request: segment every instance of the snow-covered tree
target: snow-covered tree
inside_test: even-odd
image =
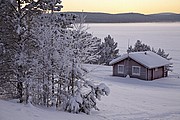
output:
[[[60,0],[37,0],[24,1],[18,0],[1,0],[9,2],[3,2],[0,5],[1,9],[4,5],[8,7],[9,11],[6,11],[7,9],[2,9],[3,14],[0,19],[0,26],[7,34],[0,33],[2,37],[0,43],[0,55],[4,58],[0,59],[1,65],[5,70],[10,71],[8,74],[3,74],[7,71],[1,71],[0,76],[0,83],[7,81],[10,83],[0,85],[0,91],[6,87],[7,85],[14,85],[20,102],[30,102],[35,105],[41,105],[49,107],[54,105],[58,109],[76,113],[83,112],[89,114],[91,109],[96,107],[96,103],[95,99],[99,99],[101,95],[108,95],[110,89],[104,84],[90,86],[84,76],[87,74],[87,70],[82,65],[82,63],[90,62],[94,62],[98,56],[96,53],[98,46],[100,43],[100,39],[94,37],[83,29],[82,24],[73,26],[76,16],[72,14],[60,13],[55,13],[53,12],[62,8]],[[86,93],[83,91],[85,86],[91,91]],[[43,9],[46,14],[32,14],[35,13],[41,13]],[[14,89],[10,88],[6,93],[10,93]],[[7,80],[13,80],[16,84],[12,84],[12,81]],[[10,24],[6,26],[9,21]],[[5,27],[11,27],[11,29]]]
[[[85,83],[84,75],[86,74],[87,70],[81,66],[83,62],[95,60],[97,55],[91,51],[96,51],[100,43],[99,39],[95,38],[90,34],[86,32],[86,29],[83,29],[82,24],[75,25],[74,27],[71,23],[75,22],[75,15],[55,14],[44,14],[35,18],[35,30],[37,35],[36,37],[39,41],[39,46],[40,50],[37,54],[37,63],[34,74],[34,79],[31,84],[32,98],[32,104],[51,106],[52,105],[56,105],[57,109],[60,109],[76,113],[78,110],[80,113],[81,105],[74,102],[77,97],[83,99],[82,89]],[[75,105],[79,108],[74,109]],[[52,64],[52,59],[53,61],[53,67]],[[53,42],[51,40],[53,37]],[[52,48],[52,43],[54,44]],[[52,87],[54,83],[54,88]],[[51,81],[54,79],[54,82]],[[38,80],[35,78],[39,78]]]
[[[34,68],[34,76],[35,78],[39,78],[39,80],[35,79],[34,78],[33,88],[37,88],[38,89],[33,89],[33,94],[41,96],[40,99],[37,97],[33,97],[34,104],[41,104],[48,106],[51,104],[56,104],[54,100],[59,98],[57,94],[54,93],[60,91],[61,91],[62,84],[64,84],[64,79],[61,79],[64,73],[64,69],[67,67],[65,63],[67,60],[63,58],[66,57],[68,52],[69,51],[65,51],[68,44],[67,37],[68,39],[67,32],[68,32],[67,28],[74,20],[75,16],[73,14],[71,15],[61,14],[57,14],[51,13],[53,14],[45,14],[39,15],[35,18],[34,19],[34,24],[35,38],[37,38],[39,49],[36,59],[37,63],[36,68]],[[37,81],[40,81],[42,87],[38,87]],[[58,88],[54,88],[56,83],[57,83]]]
[[[15,57],[16,51],[17,53],[18,46],[17,42],[18,42],[17,38],[17,34],[15,29],[14,28],[16,25],[13,21],[15,17],[13,15],[13,8],[12,8],[8,5],[6,1],[2,0],[1,2],[0,0],[0,68],[4,68],[0,70],[0,87],[4,93],[9,93],[5,96],[7,97],[11,97],[16,96],[16,84],[15,80],[12,81],[13,78],[14,80],[15,71],[14,71],[16,68],[14,62],[16,60]]]
[[[93,84],[94,83],[89,84],[90,82],[85,79],[85,75],[87,74],[87,70],[81,65],[84,63],[84,58],[89,58],[86,60],[92,60],[92,59],[88,57],[92,57],[93,59],[97,58],[95,53],[90,53],[94,50],[97,50],[97,43],[95,43],[94,38],[86,32],[81,25],[78,28],[77,26],[73,29],[69,29],[66,34],[69,37],[66,37],[67,45],[67,46],[69,46],[64,49],[64,55],[63,55],[65,60],[64,64],[66,64],[67,68],[66,75],[65,79],[68,79],[65,81],[70,81],[66,83],[68,84],[67,92],[64,91],[64,94],[68,92],[68,96],[67,94],[64,95],[66,95],[65,99],[63,99],[62,103],[66,103],[63,105],[65,110],[71,112],[75,113],[84,112],[88,114],[90,114],[90,110],[94,108],[95,109],[97,110],[96,103],[96,99],[98,99],[98,96],[105,95],[104,92],[109,92],[109,89],[105,84],[103,88],[99,88],[100,85],[96,86],[91,84]],[[91,91],[86,93],[83,91],[85,86]],[[98,91],[102,91],[98,93]],[[95,39],[99,40],[96,38],[95,38]],[[108,94],[109,93],[105,94],[108,95]]]
[[[98,62],[100,63],[98,64],[102,64],[109,65],[109,63],[110,61],[118,56],[119,49],[117,49],[117,42],[114,42],[114,40],[109,34],[108,36],[104,38],[104,42],[100,45],[99,49],[99,53],[100,57]]]
[[[10,32],[5,36],[11,35],[11,41],[15,42],[15,44],[10,43],[8,40],[6,44],[11,44],[14,51],[12,52],[11,50],[11,58],[14,56],[14,59],[11,59],[12,62],[11,66],[15,66],[13,68],[13,76],[16,82],[15,85],[17,87],[18,95],[21,103],[23,100],[23,87],[28,86],[23,84],[25,83],[25,82],[29,73],[28,71],[30,70],[31,66],[32,57],[30,53],[32,53],[30,51],[34,50],[35,41],[30,37],[32,37],[30,31],[31,31],[30,22],[34,14],[42,12],[43,10],[47,10],[52,9],[52,11],[59,10],[62,6],[60,5],[61,1],[59,0],[54,1],[40,0],[28,0],[30,1],[24,0],[0,0],[1,4],[0,5],[2,9],[1,10],[1,18],[2,18],[4,22],[5,23],[0,25],[5,27],[2,29]],[[6,40],[8,38],[2,37]],[[4,33],[3,31],[3,35],[5,35]]]
[[[87,30],[88,28],[84,25],[85,17],[82,13],[78,18],[80,19],[76,20],[79,22],[75,24],[74,25],[72,31],[72,35],[75,40],[76,38],[76,40],[78,44],[77,48],[80,54],[79,55],[80,59],[81,57],[81,62],[86,63],[96,63],[98,61],[99,57],[100,57],[98,53],[98,49],[101,43],[101,39],[98,38],[93,36],[93,35],[87,32]]]

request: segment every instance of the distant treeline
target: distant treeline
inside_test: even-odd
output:
[[[84,16],[86,16],[85,22],[88,23],[131,23],[148,22],[180,22],[180,14],[172,13],[166,13],[152,14],[144,15],[146,14],[133,13],[129,13],[115,14],[101,13],[85,12],[81,13],[83,12],[71,12],[69,13],[73,13],[77,15],[84,14]]]

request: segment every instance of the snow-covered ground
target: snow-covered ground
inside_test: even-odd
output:
[[[97,83],[102,82],[109,86],[111,92],[108,97],[103,97],[101,101],[98,102],[98,106],[100,109],[100,111],[92,111],[91,115],[87,115],[82,113],[80,114],[72,114],[70,113],[36,107],[29,104],[27,105],[20,104],[13,101],[6,101],[0,100],[0,120],[179,120],[180,118],[180,78],[178,78],[178,75],[170,74],[169,77],[156,80],[152,81],[144,81],[132,78],[124,78],[111,76],[112,72],[112,67],[105,66],[91,65],[84,65],[91,71],[87,77]]]

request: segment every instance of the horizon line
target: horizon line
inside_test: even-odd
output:
[[[147,13],[133,12],[126,12],[112,13],[105,12],[91,11],[60,11],[63,12],[72,12],[85,13],[97,13],[110,14],[115,14],[113,15],[120,14],[129,14],[127,13],[136,14],[141,14],[145,15],[158,14],[180,14],[180,13],[172,12],[163,12],[151,13]]]

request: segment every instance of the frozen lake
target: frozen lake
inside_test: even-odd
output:
[[[173,58],[172,62],[174,63],[174,72],[176,72],[180,73],[180,23],[123,23],[103,24],[100,23],[96,24],[88,24],[89,29],[88,31],[94,35],[102,39],[108,35],[111,35],[118,44],[118,48],[120,49],[120,54],[122,54],[126,52],[128,44],[128,40],[130,45],[134,45],[137,40],[141,40],[144,43],[149,45],[157,50],[158,48],[162,48],[163,49]]]

